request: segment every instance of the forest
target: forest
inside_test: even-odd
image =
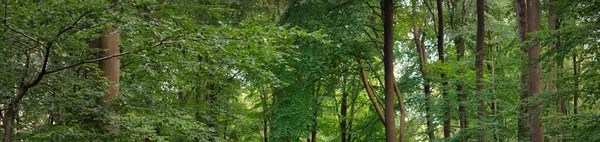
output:
[[[0,10],[0,133],[3,142],[132,141],[154,142],[163,141],[192,142],[288,142],[297,141],[316,142],[416,142],[420,141],[443,142],[491,141],[496,142],[600,142],[600,0],[2,0]]]

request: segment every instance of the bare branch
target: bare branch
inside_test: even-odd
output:
[[[76,21],[75,21],[70,25],[65,28],[61,29],[55,37],[58,37],[67,31],[75,27],[76,24],[83,19],[83,17],[91,13],[92,13],[92,11],[88,11],[84,13],[78,17]]]
[[[24,87],[28,88],[33,86],[39,83],[46,73],[47,67],[47,65],[49,58],[50,51],[53,45],[51,42],[45,49],[45,56],[43,58],[42,63],[41,70],[35,78],[31,82],[27,83],[26,83]]]
[[[103,57],[90,60],[87,60],[80,62],[67,66],[59,68],[49,71],[45,72],[45,74],[49,74],[54,73],[59,71],[76,67],[80,65],[86,64],[88,63],[92,63],[105,60],[112,58],[117,57],[124,55],[130,54],[132,52],[122,52],[124,53],[115,54],[108,56]]]

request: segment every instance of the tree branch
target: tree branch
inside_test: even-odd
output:
[[[124,53],[115,54],[108,56],[103,57],[89,60],[82,61],[71,65],[59,68],[49,71],[45,72],[45,74],[49,74],[53,73],[67,69],[73,68],[83,64],[92,63],[105,60],[112,58],[117,57],[124,55],[130,54],[132,52],[122,52]]]
[[[67,31],[73,28],[74,28],[75,25],[80,21],[82,21],[80,20],[84,18],[83,17],[91,13],[92,13],[92,11],[88,11],[84,13],[78,17],[76,21],[75,21],[70,25],[60,30],[56,36],[54,37],[58,37]]]

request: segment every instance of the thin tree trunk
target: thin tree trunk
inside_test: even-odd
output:
[[[579,92],[579,67],[577,59],[577,55],[574,55],[573,57],[573,61],[574,79],[575,77],[574,86],[574,90],[573,107],[573,114],[576,115],[578,114],[578,110]],[[576,128],[576,125],[575,126]]]
[[[382,124],[385,125],[385,118],[381,108],[373,91],[366,75],[366,72],[361,58],[357,56],[355,56],[356,59],[359,64],[360,68],[360,72],[361,80],[369,98]]]
[[[463,91],[463,86],[461,81],[458,81],[456,85],[457,97],[458,105],[459,119],[459,123],[461,130],[466,130],[468,127],[467,115],[466,110],[464,103],[467,100],[466,95]],[[463,56],[464,56],[464,47],[462,37],[458,36],[460,37],[456,37],[453,41],[456,48],[457,59],[457,63],[461,61]],[[457,30],[457,22],[462,21],[460,20],[455,20],[457,11],[457,6],[458,0],[455,0],[451,1],[452,8],[452,12],[450,20],[451,24],[452,30],[456,32]],[[467,137],[463,136],[461,136],[461,140],[462,142],[466,142],[467,141]],[[459,69],[459,73],[463,73],[462,69]]]
[[[347,127],[348,132],[346,140],[350,142],[352,141],[352,133],[353,125],[354,115],[356,111],[356,107],[357,93],[355,93],[352,98],[352,101],[350,105],[350,114],[348,122],[348,129]]]
[[[542,91],[541,74],[541,64],[537,60],[539,59],[541,52],[541,47],[539,42],[533,41],[529,45],[528,59],[529,67],[529,80],[528,85],[529,94],[530,98],[536,98],[532,100],[533,104],[528,106],[529,116],[529,122],[530,140],[534,142],[544,142],[543,131],[541,124],[541,117],[542,111],[539,106],[541,102],[540,98],[535,97]],[[540,30],[540,8],[539,10],[540,0],[528,0],[527,9],[528,28],[528,33],[534,32]],[[526,38],[531,39],[530,36]]]
[[[449,138],[450,136],[450,126],[451,122],[450,115],[451,110],[447,92],[446,87],[448,83],[445,79],[445,73],[442,72],[440,75],[442,80],[442,95],[444,98],[443,128],[444,138]],[[438,28],[437,43],[438,57],[441,63],[443,64],[445,63],[444,52],[444,22],[443,13],[442,0],[436,0],[437,5],[438,17]]]
[[[521,48],[523,55],[521,56],[521,60],[523,64],[521,68],[520,76],[521,76],[520,80],[522,91],[521,90],[520,101],[518,121],[518,141],[527,141],[529,138],[529,132],[527,128],[528,126],[528,120],[527,116],[528,112],[527,110],[526,101],[529,96],[527,90],[528,82],[527,77],[528,79],[527,65],[527,61],[524,55],[527,55],[527,46],[522,45]],[[524,43],[526,39],[527,23],[527,8],[525,0],[515,0],[515,10],[518,30],[519,36],[520,41],[523,45]]]
[[[386,142],[396,142],[396,130],[395,125],[394,96],[395,98],[394,91],[395,82],[394,71],[394,67],[393,65],[394,61],[393,50],[394,46],[393,31],[393,19],[394,9],[393,0],[383,0],[382,6],[382,10],[384,29],[384,57],[385,87],[385,92],[384,90],[385,98],[385,122]]]
[[[320,89],[319,88],[321,87],[318,87],[314,94],[312,101],[313,105],[312,123],[311,132],[311,142],[315,142],[317,141],[318,119],[318,110],[319,106],[318,97],[318,93]]]
[[[401,115],[400,118],[399,135],[399,142],[405,142],[405,137],[406,121],[405,123],[406,113],[405,108],[403,100],[403,96],[400,90],[396,84],[394,84],[394,90],[399,104],[400,114]]]
[[[342,97],[340,109],[340,114],[341,116],[339,124],[340,125],[341,139],[342,142],[347,142],[346,138],[347,132],[347,128],[348,128],[347,124],[347,120],[348,102],[348,94],[347,92],[343,92],[342,95]]]
[[[429,81],[429,79],[427,79],[428,73],[429,73],[427,67],[427,59],[424,47],[424,43],[423,42],[420,38],[419,29],[415,26],[413,29],[414,42],[415,42],[419,56],[419,58],[420,64],[419,62],[420,69],[424,82],[423,84],[424,88],[424,92],[426,99],[425,105],[426,121],[427,130],[428,138],[431,140],[435,139],[434,132],[431,115],[430,107],[431,103],[431,91]]]
[[[263,142],[268,142],[268,109],[267,98],[267,94],[263,92],[260,94],[262,95],[261,98],[263,102]]]
[[[475,64],[476,68],[476,88],[477,96],[479,96],[479,101],[480,109],[479,107],[480,123],[480,134],[478,141],[481,142],[486,142],[486,130],[485,123],[486,113],[485,96],[482,90],[483,88],[483,67],[484,53],[485,55],[484,49],[485,27],[484,28],[485,22],[484,0],[477,0],[477,29],[476,52],[476,60]]]

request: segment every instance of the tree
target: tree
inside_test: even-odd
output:
[[[528,64],[529,62],[528,71],[528,92],[533,104],[528,106],[529,120],[529,124],[530,140],[532,141],[539,142],[544,141],[543,130],[541,124],[541,120],[542,110],[539,108],[540,98],[537,98],[537,94],[541,93],[541,76],[541,65],[538,60],[540,56],[541,52],[541,47],[538,41],[532,41],[528,47]],[[527,33],[531,33],[540,30],[539,0],[527,0]]]
[[[529,120],[527,116],[527,108],[526,101],[529,96],[528,89],[526,89],[528,85],[528,74],[527,70],[526,70],[528,66],[526,64],[521,67],[520,77],[521,76],[520,82],[523,89],[522,89],[520,97],[521,103],[519,107],[518,131],[518,136],[519,140],[525,140],[529,138],[529,134],[528,127]],[[518,28],[519,38],[522,44],[526,41],[527,23],[528,25],[527,16],[528,16],[527,11],[526,0],[515,0],[516,19],[517,23],[516,23]],[[522,45],[521,47],[523,54],[521,57],[521,61],[525,62],[527,61],[524,55],[527,55],[528,49],[527,51],[527,46]]]
[[[437,26],[438,24],[437,44],[438,56],[438,60],[443,64],[445,63],[444,52],[444,17],[442,3],[444,3],[440,0],[436,0],[438,16],[438,21]],[[443,124],[443,128],[444,138],[449,138],[450,136],[450,128],[451,120],[450,116],[451,108],[449,103],[450,103],[447,95],[446,87],[448,84],[446,80],[445,79],[445,73],[441,72],[440,76],[443,81],[442,82],[442,96],[444,97],[444,101],[445,109],[443,116],[444,121]]]
[[[385,116],[386,142],[395,142],[396,140],[395,114],[394,107],[394,91],[395,85],[394,70],[394,60],[393,51],[394,47],[393,30],[393,14],[394,8],[392,0],[384,0],[382,4],[382,11],[384,27],[384,54],[385,76],[385,105],[386,107],[385,112]]]
[[[478,141],[482,142],[486,142],[486,134],[483,132],[486,132],[485,122],[486,118],[486,110],[485,95],[483,92],[483,66],[483,62],[485,54],[484,48],[485,32],[485,13],[484,0],[477,0],[477,30],[476,53],[476,60],[475,64],[476,68],[476,86],[475,90],[477,91],[477,95],[479,98],[479,112],[478,112],[480,119],[480,132],[484,134],[480,134]]]

